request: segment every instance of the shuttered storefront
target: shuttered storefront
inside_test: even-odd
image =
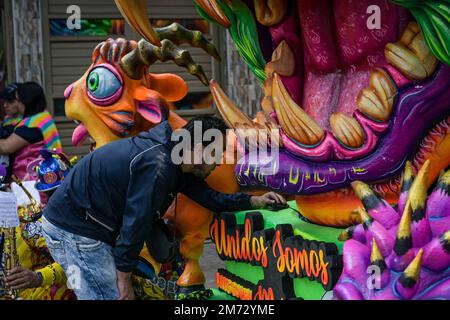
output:
[[[124,21],[112,0],[43,0],[43,21],[46,87],[50,108],[55,116],[62,139],[65,152],[71,155],[88,153],[88,142],[81,148],[72,147],[71,137],[75,124],[64,116],[64,90],[68,85],[81,77],[91,63],[91,54],[96,45],[109,37],[115,38],[120,37],[137,40],[141,38]],[[215,43],[220,43],[218,29],[209,25],[199,17],[191,0],[151,0],[148,7],[149,15],[154,26],[163,26],[175,21],[191,29],[203,29]],[[187,81],[189,88],[189,95],[177,105],[180,114],[184,116],[190,116],[201,113],[212,113],[213,109],[209,89],[183,69],[170,62],[165,63],[157,63],[150,68],[150,72],[157,73],[168,72],[177,74]],[[219,65],[200,49],[190,48],[191,54],[196,62],[202,64],[207,76],[218,79],[220,75]],[[68,17],[67,8],[72,5],[77,5],[81,10],[81,30],[68,30],[66,23]]]

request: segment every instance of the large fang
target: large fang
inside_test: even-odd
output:
[[[161,44],[159,37],[151,25],[149,19],[146,0],[115,0],[116,5],[122,14],[122,15],[136,32],[148,41],[154,45],[159,47]]]
[[[388,43],[385,47],[384,51],[386,60],[391,64],[398,69],[405,75],[411,79],[418,80],[424,79],[430,76],[434,71],[438,62],[427,46],[422,33],[416,22],[410,22],[399,41],[395,43]]]
[[[355,119],[344,114],[339,112],[331,115],[330,120],[330,124],[333,134],[339,141],[348,146],[354,148],[360,147],[364,142],[364,133],[362,128],[360,124]]]
[[[293,53],[287,42],[283,40],[277,47],[273,52],[271,61],[266,64],[265,71],[267,78],[270,78],[273,74],[275,72],[282,76],[288,76],[288,77],[293,75],[295,71],[295,58]]]
[[[287,0],[253,0],[255,8],[256,17],[259,23],[263,25],[268,27],[273,26],[279,23],[285,17],[288,7]]]
[[[391,77],[382,69],[377,68],[372,70],[369,81],[369,86],[361,90],[357,98],[358,107],[361,112],[376,120],[385,121],[389,120],[392,110],[397,90]]]
[[[279,123],[287,135],[305,145],[314,145],[320,142],[324,136],[324,132],[320,126],[302,109],[294,102],[285,88],[280,78],[277,73],[275,73],[272,85],[272,93],[273,105],[276,112]]]
[[[236,128],[236,124],[245,124],[250,127],[253,127],[253,123],[251,119],[241,111],[223,91],[215,80],[211,80],[210,85],[211,92],[218,109],[222,117],[226,123],[230,128]]]

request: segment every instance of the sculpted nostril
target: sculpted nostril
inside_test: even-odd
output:
[[[73,84],[70,85],[65,89],[64,94],[65,99],[68,99],[70,96],[73,90]]]

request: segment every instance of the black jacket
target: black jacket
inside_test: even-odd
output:
[[[62,184],[51,198],[44,211],[44,217],[52,223],[65,231],[105,242],[113,246],[117,270],[129,273],[135,266],[146,235],[151,231],[153,222],[160,218],[170,206],[179,191],[205,207],[215,212],[251,209],[250,196],[241,193],[230,195],[214,191],[202,180],[192,175],[182,173],[180,165],[175,165],[171,160],[171,151],[174,145],[171,139],[172,130],[166,121],[154,128],[135,137],[124,139],[107,144],[82,159],[71,171]]]

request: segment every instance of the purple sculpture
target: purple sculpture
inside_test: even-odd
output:
[[[450,170],[441,175],[435,188],[427,200],[427,181],[430,162],[426,161],[414,180],[411,163],[407,162],[402,179],[402,188],[397,210],[390,206],[365,183],[357,181],[352,183],[353,189],[362,202],[365,208],[358,209],[363,223],[345,230],[340,236],[340,240],[346,240],[343,251],[344,259],[344,270],[334,290],[334,298],[344,300],[377,299],[390,300],[403,299],[407,300],[450,299]]]

